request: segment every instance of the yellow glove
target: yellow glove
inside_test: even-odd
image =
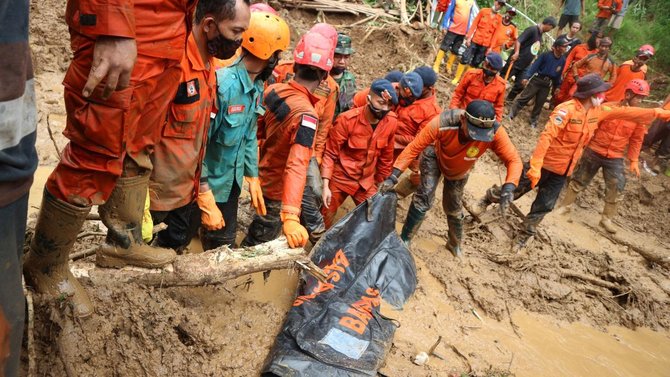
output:
[[[209,230],[217,230],[223,228],[225,224],[222,213],[218,207],[217,207],[215,199],[211,190],[199,193],[197,199],[197,203],[201,211],[201,220],[202,226]]]
[[[142,237],[145,242],[148,243],[152,240],[153,236],[153,222],[152,217],[150,211],[150,196],[149,189],[147,189],[147,193],[145,201],[143,217],[142,226],[141,231],[142,229]]]
[[[531,184],[531,188],[535,188],[540,179],[541,175],[541,170],[536,168],[532,167],[526,172],[526,177],[530,180]]]
[[[257,177],[244,177],[245,181],[249,184],[249,190],[251,197],[252,205],[255,209],[257,214],[264,217],[267,213],[262,191],[259,178]]]
[[[308,233],[306,229],[300,223],[298,216],[292,214],[281,212],[281,219],[283,223],[282,229],[287,239],[288,244],[292,248],[304,247],[308,240]]]

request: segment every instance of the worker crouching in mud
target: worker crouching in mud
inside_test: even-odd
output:
[[[446,248],[458,257],[462,256],[461,243],[463,232],[463,219],[462,204],[463,190],[468,178],[468,174],[480,156],[491,148],[504,163],[507,169],[507,174],[504,187],[506,192],[514,191],[522,170],[522,162],[505,129],[497,122],[494,107],[490,102],[483,100],[474,100],[464,109],[454,109],[445,111],[431,121],[400,155],[394,164],[393,174],[379,187],[382,192],[392,190],[400,175],[420,153],[421,184],[415,193],[402,229],[401,238],[408,244],[417,232],[428,211],[433,205],[435,194],[440,178],[444,175],[443,196],[443,209],[447,216],[448,228],[448,240]],[[511,203],[511,196],[504,196],[503,204]]]
[[[356,205],[371,197],[377,192],[377,185],[390,175],[393,163],[394,137],[397,125],[397,116],[390,109],[398,103],[396,92],[389,80],[380,79],[373,82],[370,88],[367,106],[355,108],[340,114],[329,134],[321,170],[323,181],[323,204],[322,212],[327,229],[332,226],[333,220],[339,207],[347,197],[351,196]]]

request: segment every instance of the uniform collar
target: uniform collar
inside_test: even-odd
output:
[[[288,83],[288,85],[294,89],[299,91],[303,93],[307,96],[309,100],[312,105],[315,105],[320,99],[308,90],[307,89],[307,88],[302,85],[298,83],[293,79],[291,79]]]
[[[209,66],[210,68],[208,69],[200,54],[197,44],[194,37],[193,33],[191,33],[187,41],[186,50],[186,54],[192,69],[196,71],[206,71],[210,70],[213,66],[213,61],[210,57]]]
[[[254,84],[251,80],[250,76],[245,66],[242,61],[242,56],[240,56],[229,68],[234,70],[242,86],[243,91],[245,94],[250,92],[256,88]]]

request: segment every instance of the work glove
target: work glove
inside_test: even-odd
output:
[[[283,212],[280,215],[283,223],[282,228],[285,235],[288,243],[291,248],[296,248],[305,246],[309,238],[306,228],[301,225],[297,215]]]
[[[529,170],[527,171],[526,176],[530,181],[531,183],[531,189],[536,187],[536,186],[540,179],[541,175],[541,170],[538,168],[531,166]]]
[[[198,193],[197,204],[201,211],[201,222],[203,227],[208,230],[219,230],[225,226],[225,222],[222,214],[216,203],[215,199],[211,190]]]
[[[244,177],[245,181],[249,184],[249,190],[251,197],[251,204],[255,209],[257,214],[264,217],[267,213],[262,190],[261,188],[260,181],[258,177]]]
[[[387,178],[379,185],[378,190],[383,193],[385,193],[389,191],[392,191],[395,186],[398,182],[398,180],[402,172],[399,168],[394,168],[392,174]]]
[[[635,174],[638,178],[640,177],[639,162],[637,161],[630,161],[630,165],[629,168],[631,172],[631,173]]]
[[[514,198],[514,191],[516,187],[513,183],[505,183],[501,189],[499,202],[499,206],[501,214],[504,215],[512,202]]]
[[[141,232],[142,230],[142,237],[145,242],[148,243],[152,240],[153,236],[153,220],[150,211],[150,196],[149,189],[147,189],[147,193],[145,201]]]

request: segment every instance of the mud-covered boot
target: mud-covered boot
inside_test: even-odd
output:
[[[572,186],[572,181],[568,186],[565,195],[558,211],[559,214],[566,215],[570,213],[572,209],[574,203],[579,192],[575,190]]]
[[[72,274],[69,268],[69,254],[79,232],[91,207],[79,207],[57,199],[45,189],[34,235],[30,245],[30,250],[25,259],[23,267],[25,277],[28,284],[36,291],[60,300],[70,299],[73,306],[73,314],[77,317],[85,317],[91,315],[94,311],[93,305],[86,291]]]
[[[406,197],[415,192],[419,185],[413,182],[409,176],[404,176],[400,178],[400,179],[394,190],[398,196],[399,199],[402,199]]]
[[[414,203],[412,203],[409,208],[400,236],[407,246],[409,248],[412,239],[418,231],[426,215],[426,213],[417,209],[414,205]]]
[[[453,216],[449,215],[447,216],[448,228],[448,241],[445,247],[456,257],[462,257],[461,244],[463,233],[463,216],[462,214],[459,216]]]
[[[445,54],[445,51],[439,50],[438,51],[436,58],[434,62],[433,69],[437,75],[438,73],[439,75],[439,70],[443,59]]]
[[[104,205],[99,206],[99,212],[102,222],[107,226],[108,231],[105,243],[98,249],[96,257],[96,264],[101,267],[121,268],[127,265],[149,268],[159,268],[174,261],[176,253],[170,249],[152,247],[144,243],[141,232],[143,211],[149,178],[149,173],[132,177],[120,177],[110,197]]]
[[[537,231],[537,226],[540,222],[542,218],[529,218],[527,215],[522,225],[522,229],[518,235],[514,239],[512,248],[512,252],[517,253],[527,248],[528,247]]]
[[[608,232],[613,234],[617,233],[617,229],[612,221],[612,219],[616,216],[617,212],[617,206],[616,202],[612,203],[605,202],[605,205],[600,222],[600,225]]]

